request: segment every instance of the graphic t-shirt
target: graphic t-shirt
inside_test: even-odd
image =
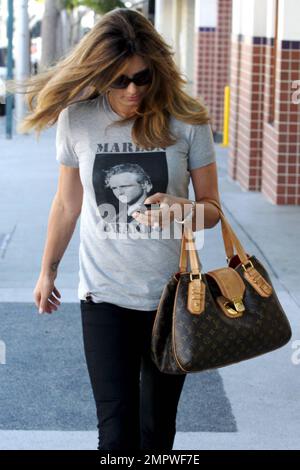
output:
[[[80,221],[79,273],[78,299],[86,299],[88,295],[95,302],[109,302],[126,308],[149,311],[157,308],[164,285],[173,273],[179,271],[182,225],[173,221],[165,228],[150,226],[140,223],[131,215],[136,209],[144,208],[143,201],[149,196],[157,192],[188,198],[188,189],[190,178],[190,170],[206,165],[216,160],[212,132],[209,124],[195,125],[187,124],[170,116],[170,130],[177,138],[177,143],[167,147],[143,149],[133,143],[131,135],[133,119],[127,125],[121,125],[115,122],[121,118],[111,107],[105,94],[92,99],[71,104],[60,113],[57,124],[56,137],[56,158],[58,162],[71,167],[78,167],[83,188],[83,200]]]

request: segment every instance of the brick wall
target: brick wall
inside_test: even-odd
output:
[[[267,198],[274,203],[300,205],[300,104],[292,103],[292,96],[295,91],[292,87],[292,82],[300,79],[300,41],[281,41],[277,50],[275,90],[271,88],[271,74],[274,69],[274,61],[272,55],[274,45],[271,40],[266,49],[266,61],[267,65],[265,106],[264,133],[262,168],[262,191]],[[272,102],[275,95],[274,110],[274,121],[272,117]]]
[[[241,185],[245,190],[260,190],[273,204],[300,204],[300,105],[292,102],[292,94],[296,91],[292,87],[292,82],[300,79],[300,41],[281,41],[277,49],[275,70],[274,40],[270,38],[258,37],[247,37],[240,35],[232,37],[232,64],[230,80],[231,91],[230,126],[229,175]]]
[[[195,81],[195,93],[203,98],[205,103],[209,110],[212,118],[212,127],[214,132],[222,134],[223,130],[224,87],[229,84],[230,64],[231,28],[232,14],[232,0],[217,0],[217,10],[216,27],[206,26],[205,25],[198,27],[196,40]]]
[[[230,158],[229,169],[229,174],[232,178],[237,180],[244,189],[251,190],[261,190],[262,164],[263,124],[264,87],[265,67],[265,54],[266,42],[265,38],[253,37],[239,35],[232,38],[232,71],[230,79],[231,93],[230,126],[229,136],[230,142],[230,149],[229,154]]]

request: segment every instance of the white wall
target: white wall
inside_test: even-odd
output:
[[[241,22],[240,33],[244,35],[253,37],[257,36],[259,37],[266,36],[266,27],[267,5],[267,0],[242,0],[240,3],[240,12]]]
[[[241,4],[242,0],[233,0],[232,5],[232,33],[233,35],[237,35],[241,33],[241,27],[242,23],[241,19],[242,11],[242,6]]]
[[[217,0],[195,0],[195,25],[196,31],[200,27],[217,27]]]
[[[173,28],[172,19],[174,3],[173,0],[155,0],[155,28],[164,38],[168,43],[174,46]]]
[[[275,0],[233,0],[232,34],[242,34],[246,36],[275,37]],[[300,0],[279,0],[278,23],[278,40],[300,40]],[[198,0],[203,2],[205,0]]]
[[[195,8],[195,4],[194,0],[183,0],[182,4],[181,19],[181,25],[182,25],[179,38],[180,50],[181,50],[180,65],[182,72],[185,74],[186,78],[190,83],[187,85],[186,90],[188,93],[193,94],[194,73],[195,61],[195,32],[194,28]]]
[[[300,0],[279,0],[279,12],[278,35],[278,40],[300,40]]]

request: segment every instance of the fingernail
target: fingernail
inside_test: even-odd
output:
[[[39,314],[42,314],[43,312],[42,308],[39,309]]]

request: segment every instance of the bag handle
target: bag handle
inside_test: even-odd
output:
[[[219,210],[219,212],[221,219],[222,227],[225,229],[222,232],[225,248],[230,246],[230,257],[227,253],[228,259],[234,255],[233,246],[234,246],[239,257],[242,263],[245,264],[248,262],[248,257],[245,250],[237,236],[232,227],[229,223],[222,210],[218,202],[213,199],[204,198],[201,200],[206,200],[210,202],[216,206]]]
[[[200,202],[205,200],[215,205],[219,211],[222,225],[222,233],[226,254],[228,258],[232,257],[234,253],[233,246],[235,247],[242,264],[246,264],[248,261],[247,255],[241,243],[226,218],[218,202],[213,199],[208,198],[204,198],[199,201]],[[200,274],[197,252],[195,245],[193,231],[190,229],[183,228],[183,233],[182,238],[180,260],[179,264],[180,272],[187,272],[187,251],[188,251],[191,269],[193,274]],[[190,243],[190,249],[186,250],[186,243]]]
[[[223,237],[224,244],[227,260],[231,259],[234,255],[233,245],[231,239],[230,233],[228,231],[228,226],[225,224],[223,219],[221,218],[222,237]],[[205,200],[212,203],[223,213],[222,209],[218,202],[213,199],[207,198],[203,198],[200,200],[196,202],[206,201]],[[183,270],[187,263],[185,257],[185,251],[187,250],[183,250],[181,258],[183,262],[180,262],[180,266],[183,265]]]
[[[200,274],[200,268],[201,264],[198,257],[198,253],[196,249],[194,239],[194,234],[190,229],[187,235],[184,229],[182,234],[181,249],[180,259],[179,264],[180,272],[187,272],[187,252],[188,250],[191,270],[192,273],[198,275]],[[187,240],[191,245],[191,249],[186,250],[186,246]]]
[[[227,259],[229,259],[234,255],[234,251],[230,233],[228,230],[228,224],[224,223],[224,219],[222,218],[221,217],[221,222],[222,236],[226,253]],[[205,201],[209,202],[213,204],[218,208],[220,214],[221,212],[224,216],[224,214],[223,210],[221,206],[216,200],[209,198],[203,198],[198,202]]]

